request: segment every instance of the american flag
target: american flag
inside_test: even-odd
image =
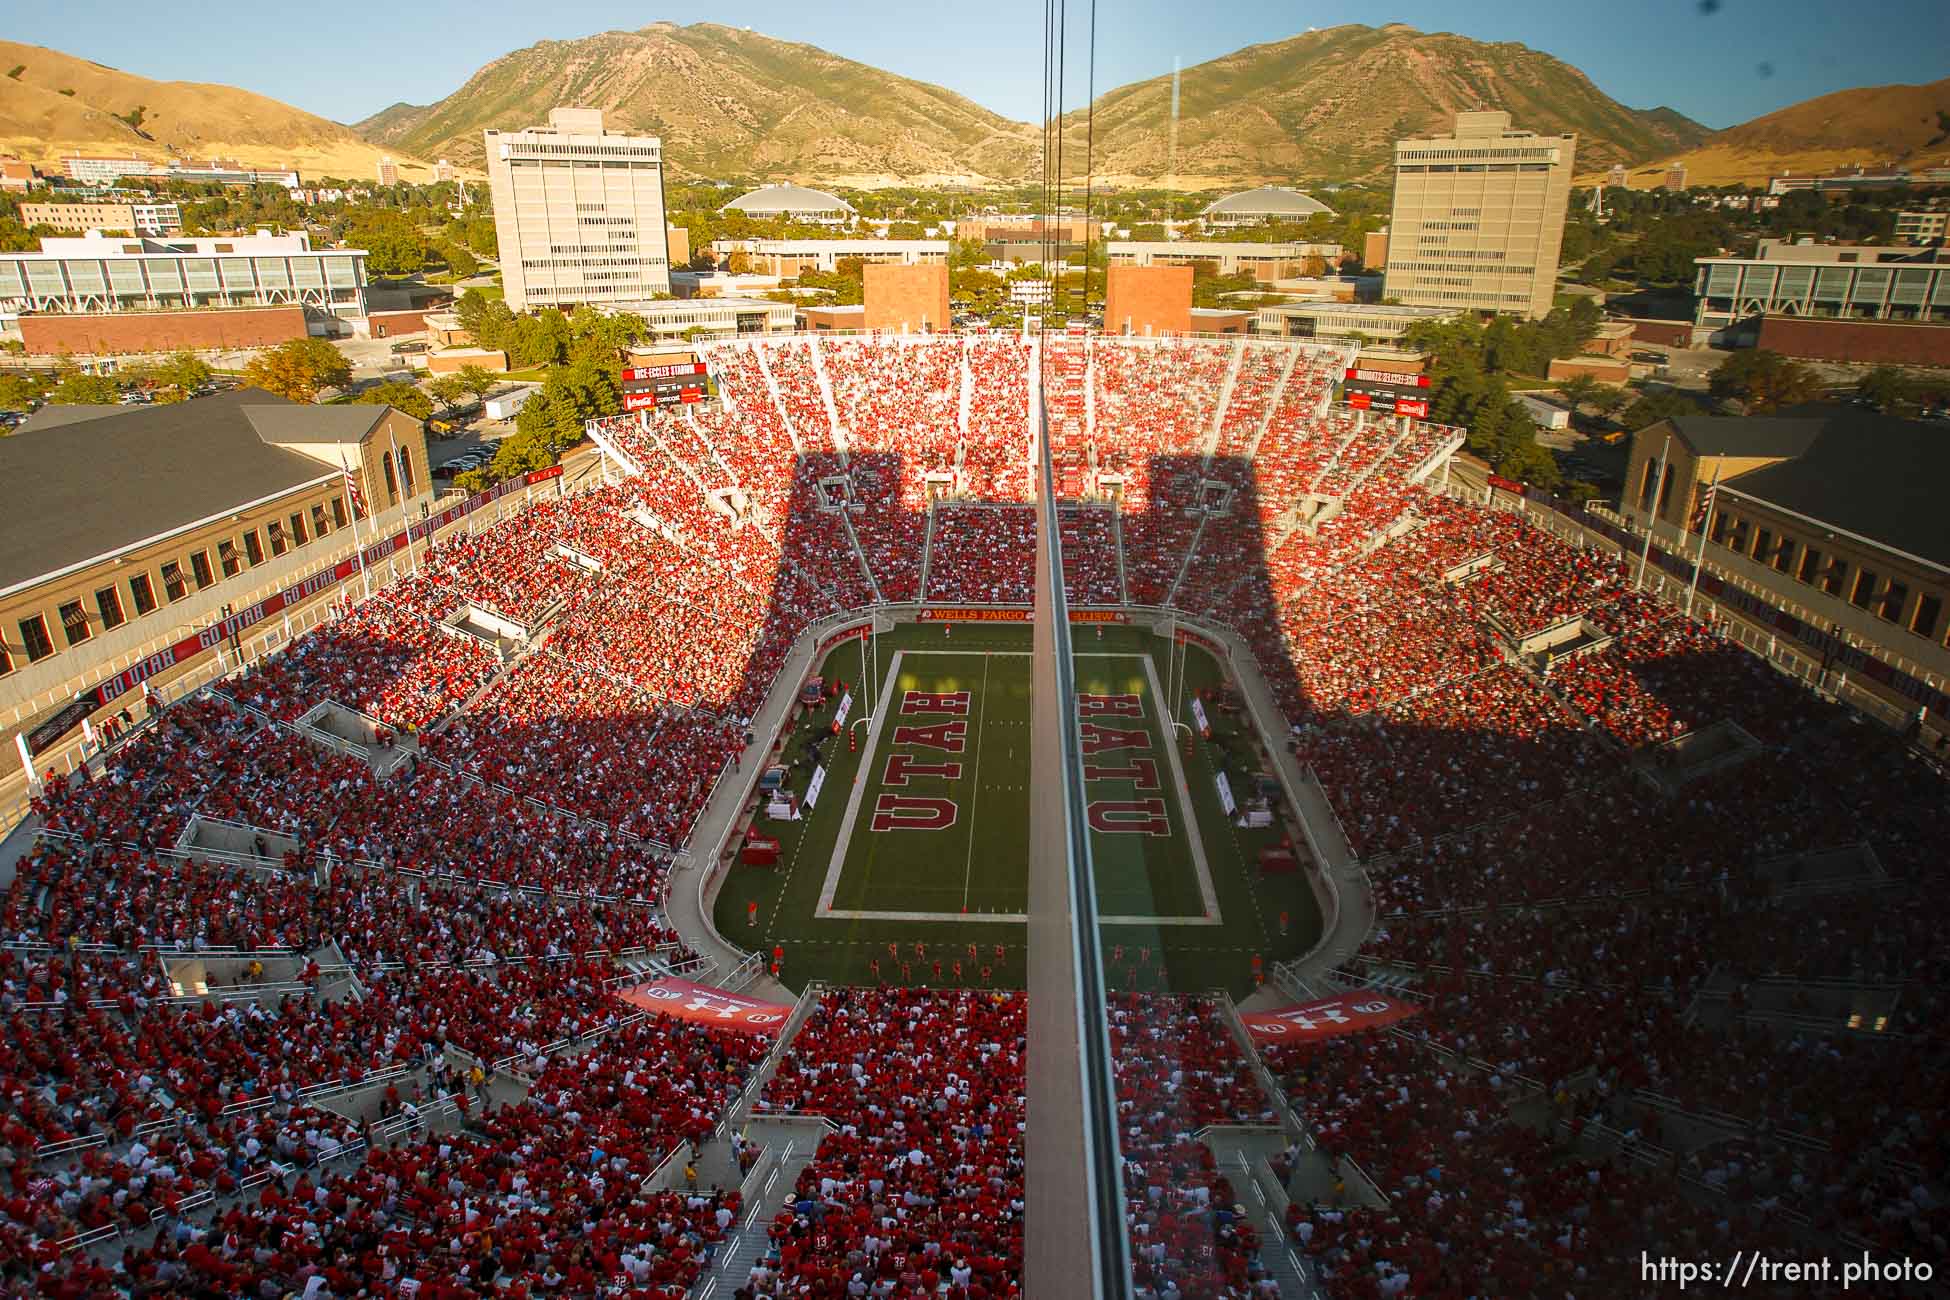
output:
[[[1701,497],[1688,531],[1698,532],[1704,529],[1709,519],[1718,487],[1717,473],[1716,478],[1707,488]]]
[[[349,466],[345,464],[342,457],[342,472],[348,498],[355,517],[362,518],[367,514],[365,499],[358,482]]]

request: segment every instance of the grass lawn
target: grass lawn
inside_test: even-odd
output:
[[[879,678],[863,683],[860,642],[832,650],[822,671],[850,686],[845,733],[832,735],[837,699],[802,717],[782,748],[790,790],[804,794],[818,765],[825,770],[815,808],[796,821],[757,819],[756,828],[783,844],[777,869],[733,865],[719,896],[715,917],[722,933],[750,949],[784,951],[783,981],[797,989],[814,978],[847,983],[980,984],[1020,987],[1024,979],[1029,773],[1029,631],[1025,626],[906,626],[878,638]],[[1259,768],[1247,721],[1209,706],[1212,739],[1171,738],[1160,695],[1171,670],[1164,640],[1145,631],[1109,628],[1101,638],[1080,628],[1078,685],[1098,748],[1085,798],[1111,811],[1090,836],[1111,983],[1117,987],[1252,990],[1252,955],[1269,961],[1298,954],[1317,937],[1319,922],[1304,876],[1258,876],[1257,851],[1281,839],[1281,830],[1236,827],[1220,809],[1216,776],[1223,770],[1243,802]],[[1187,692],[1219,686],[1219,665],[1195,649],[1184,666]]]

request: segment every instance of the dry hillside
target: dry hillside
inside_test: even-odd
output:
[[[155,81],[43,47],[0,40],[0,94],[0,149],[56,169],[62,156],[74,154],[130,155],[157,159],[225,157],[261,167],[295,165],[302,174],[372,178],[383,150],[348,128],[258,94],[219,84]],[[417,160],[394,152],[406,179],[430,179],[430,170]]]
[[[638,31],[608,31],[577,40],[541,42],[488,63],[449,97],[429,106],[395,105],[357,125],[372,140],[424,155],[481,163],[484,128],[516,129],[542,123],[551,107],[564,104],[603,109],[611,127],[660,135],[672,170],[681,174],[754,177],[862,185],[966,179],[1014,179],[1028,174],[1040,138],[1033,128],[1001,117],[948,90],[881,71],[813,47],[708,23],[681,27],[663,22]]]

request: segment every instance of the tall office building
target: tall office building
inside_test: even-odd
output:
[[[1397,141],[1395,148],[1395,188],[1384,297],[1407,305],[1543,316],[1552,305],[1576,146],[1576,136],[1546,136],[1512,130],[1507,112],[1459,112],[1452,136]]]
[[[605,131],[601,110],[558,108],[551,111],[548,125],[514,132],[485,131],[486,155],[506,301],[511,308],[639,301],[670,290],[660,139]]]
[[[398,165],[390,156],[382,156],[377,165],[377,180],[380,185],[390,187],[398,184],[400,179]]]

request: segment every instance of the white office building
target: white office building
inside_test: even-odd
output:
[[[510,132],[485,131],[486,156],[506,301],[512,309],[638,301],[670,290],[660,139],[605,131],[601,110],[558,108],[550,112],[548,125]]]
[[[305,234],[178,239],[117,238],[94,231],[78,238],[45,238],[38,253],[0,253],[0,313],[39,312],[93,313],[248,306],[303,305],[347,319],[366,316],[366,251],[354,249],[313,250]]]

